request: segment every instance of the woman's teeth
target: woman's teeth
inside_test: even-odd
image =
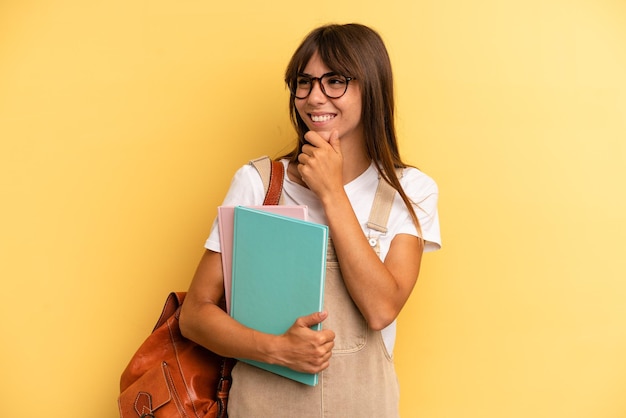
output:
[[[311,118],[313,122],[325,122],[330,120],[335,117],[333,116],[335,115],[311,115]]]

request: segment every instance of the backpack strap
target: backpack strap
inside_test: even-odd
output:
[[[379,254],[379,242],[378,237],[387,233],[387,225],[394,200],[397,191],[386,181],[379,174],[379,181],[367,224],[368,229],[379,232],[379,234],[368,234],[369,244]],[[403,168],[396,168],[396,174],[400,179],[403,174]]]
[[[260,174],[264,189],[266,193],[264,200],[263,205],[277,205],[282,203],[282,191],[284,176],[284,167],[281,162],[272,160],[268,156],[264,156],[250,161],[250,163]]]

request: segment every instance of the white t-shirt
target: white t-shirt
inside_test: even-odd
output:
[[[378,183],[378,173],[373,162],[366,171],[349,183],[344,188],[365,235],[379,237],[380,247],[380,258],[384,261],[394,235],[402,233],[418,235],[409,212],[400,196],[396,193],[387,226],[388,230],[385,236],[366,227]],[[409,198],[419,206],[415,209],[425,242],[425,252],[437,250],[441,244],[437,206],[438,188],[433,179],[415,168],[406,168],[401,179],[401,184]],[[239,169],[234,176],[229,190],[222,205],[259,205],[263,203],[265,191],[259,174],[252,165],[247,164]],[[327,220],[320,201],[312,191],[292,181],[285,175],[283,187],[284,205],[307,205],[309,221],[327,225]],[[387,351],[392,354],[397,330],[395,321],[382,331]],[[219,232],[216,219],[205,245],[208,250],[220,252]],[[288,160],[282,160],[286,171]]]

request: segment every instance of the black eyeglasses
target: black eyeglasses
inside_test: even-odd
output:
[[[329,98],[335,99],[343,96],[346,92],[350,81],[354,80],[356,78],[344,76],[332,72],[324,74],[320,77],[314,77],[304,74],[299,74],[294,82],[290,83],[289,86],[291,93],[295,98],[304,99],[308,97],[312,90],[314,81],[318,81],[323,94]]]

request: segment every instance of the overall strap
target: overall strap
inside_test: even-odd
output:
[[[264,156],[250,161],[250,163],[260,174],[263,184],[264,189],[266,193],[263,205],[277,205],[282,203],[282,191],[284,175],[284,165],[278,161],[271,160],[268,156]]]
[[[387,225],[394,200],[397,191],[379,174],[379,181],[367,224],[370,231],[368,234],[368,241],[373,250],[380,256],[380,247],[379,236],[387,233]],[[396,174],[400,179],[403,174],[403,168],[396,168]],[[374,233],[372,231],[378,232],[378,234]]]
[[[374,200],[367,223],[367,227],[383,234],[387,233],[387,225],[396,192],[394,188],[379,175],[379,181]],[[396,171],[396,175],[401,178],[403,174],[403,169],[399,167]]]

